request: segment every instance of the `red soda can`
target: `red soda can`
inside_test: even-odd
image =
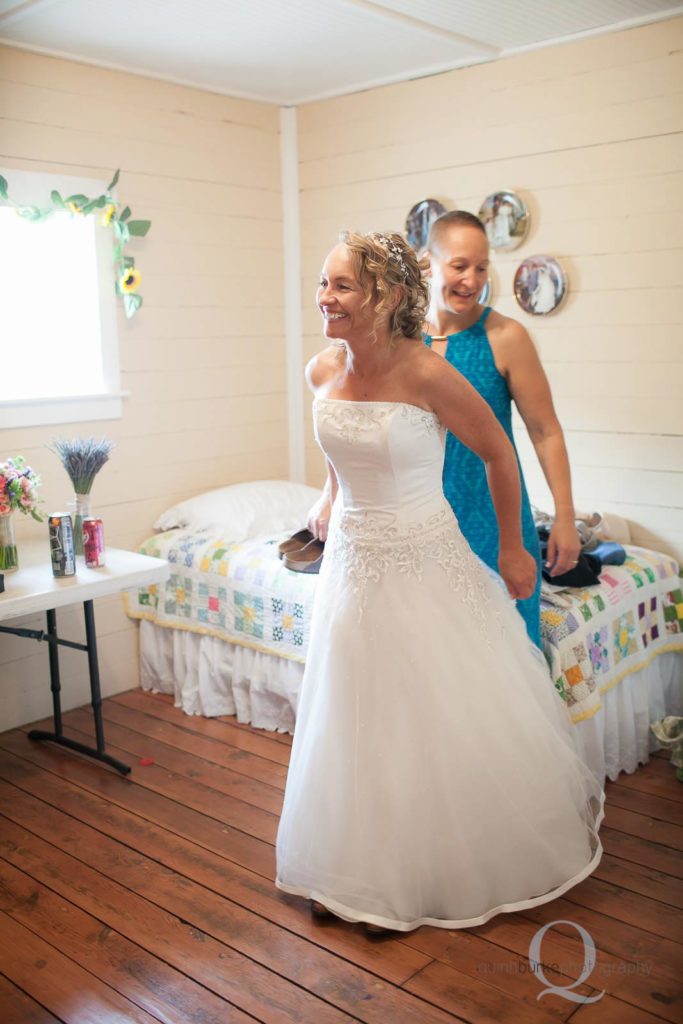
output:
[[[83,541],[83,551],[85,563],[88,568],[104,567],[105,563],[105,552],[103,523],[101,518],[93,517],[86,517],[82,519]]]

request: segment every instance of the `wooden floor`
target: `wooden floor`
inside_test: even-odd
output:
[[[304,901],[281,894],[274,886],[274,845],[291,739],[237,725],[233,719],[211,720],[185,716],[165,698],[132,691],[105,702],[108,750],[134,766],[129,779],[68,752],[27,740],[26,729],[0,734],[0,1020],[6,1024],[109,1024],[162,1021],[171,1024],[221,1024],[252,1021],[328,1024],[357,1020],[374,1024],[444,1024],[453,1020],[523,1024],[546,1021],[609,1024],[682,1020],[683,787],[664,755],[608,787],[607,816],[601,833],[605,854],[597,872],[562,898],[529,912],[500,916],[468,932],[423,928],[400,937],[369,939],[361,926],[312,919]],[[553,993],[537,998],[548,985],[570,987],[581,973],[585,947],[576,926],[561,924],[548,929],[541,947],[547,985],[529,971],[529,943],[541,925],[563,919],[587,929],[597,948],[596,967],[574,991],[583,996],[603,995],[597,1002],[575,1002]],[[89,711],[79,709],[64,716],[70,734],[82,740],[92,734]]]

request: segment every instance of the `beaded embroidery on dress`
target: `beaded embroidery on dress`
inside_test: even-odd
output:
[[[277,847],[277,886],[286,891],[318,900],[342,918],[406,931],[424,923],[450,928],[475,926],[496,914],[548,902],[584,878],[598,865],[602,850],[597,832],[603,811],[602,787],[578,757],[566,708],[543,665],[533,655],[523,623],[512,602],[472,552],[441,489],[445,432],[434,413],[406,403],[319,400],[314,402],[316,438],[335,469],[339,486],[317,590]]]

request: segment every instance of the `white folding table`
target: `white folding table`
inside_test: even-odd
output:
[[[49,544],[47,535],[44,542],[32,541],[22,544],[19,549],[20,569],[4,576],[5,592],[0,594],[0,621],[45,611],[47,631],[0,625],[0,631],[48,643],[50,677],[53,705],[54,731],[32,730],[28,736],[34,740],[48,740],[108,764],[124,774],[130,773],[130,766],[106,754],[101,708],[102,704],[93,603],[95,598],[106,596],[134,587],[163,581],[169,573],[169,565],[165,560],[117,549],[106,549],[106,566],[88,570],[81,556],[77,558],[76,576],[56,579],[52,573]],[[90,747],[64,736],[62,727],[61,692],[58,649],[59,645],[87,652],[97,748]],[[57,633],[57,609],[83,602],[86,638],[85,644],[63,639]]]

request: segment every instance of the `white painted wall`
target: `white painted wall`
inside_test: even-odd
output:
[[[143,278],[144,307],[131,322],[119,316],[123,391],[130,391],[122,420],[0,431],[0,459],[21,452],[42,474],[47,509],[63,508],[71,496],[69,481],[57,459],[44,447],[56,434],[108,436],[117,448],[93,487],[93,504],[104,520],[109,545],[134,549],[148,534],[157,515],[180,498],[234,481],[288,476],[287,399],[284,324],[279,112],[277,108],[8,48],[0,48],[0,105],[4,111],[0,161],[4,167],[105,178],[120,166],[119,197],[131,206],[135,216],[153,220],[147,239],[133,245]],[[0,730],[47,714],[50,708],[46,646],[24,639],[0,637]],[[111,694],[137,684],[137,627],[124,616],[121,598],[99,601],[96,610],[104,691]],[[65,707],[81,704],[88,699],[85,655],[62,650]],[[60,629],[67,638],[83,637],[80,612],[70,611],[58,614]],[[47,534],[47,528],[16,517],[21,537]]]

